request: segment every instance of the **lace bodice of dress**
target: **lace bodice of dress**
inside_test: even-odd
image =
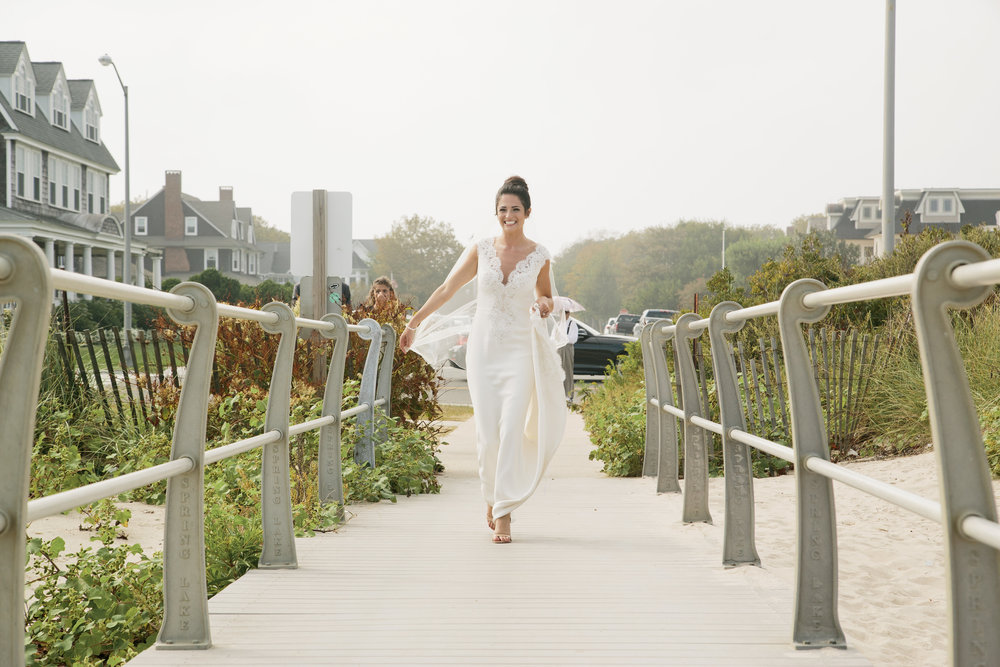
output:
[[[535,286],[539,272],[550,257],[549,251],[540,244],[524,258],[517,263],[504,284],[501,263],[493,244],[493,239],[487,238],[479,242],[477,249],[478,255],[478,305],[476,319],[486,318],[492,335],[502,340],[513,327],[527,328],[531,306],[535,299]]]

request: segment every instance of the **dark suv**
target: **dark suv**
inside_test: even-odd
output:
[[[625,313],[618,315],[612,333],[623,335],[632,336],[634,326],[639,322],[640,316],[636,314]]]

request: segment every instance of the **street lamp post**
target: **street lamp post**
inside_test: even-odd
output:
[[[129,136],[128,101],[128,87],[124,83],[114,62],[107,53],[97,59],[102,66],[112,66],[124,93],[125,157],[124,175],[125,183],[124,223],[123,284],[131,285],[131,240],[130,195]],[[125,363],[131,363],[130,337],[129,333],[131,326],[132,313],[131,302],[126,300],[123,305],[124,312],[123,323]]]

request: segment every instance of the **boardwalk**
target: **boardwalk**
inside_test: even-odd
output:
[[[796,665],[869,665],[856,650],[795,651],[790,644],[792,592],[761,568],[722,569],[719,554],[696,529],[680,524],[680,497],[655,495],[651,480],[605,478],[587,457],[589,446],[579,417],[571,414],[567,438],[538,493],[514,518],[512,545],[491,544],[475,475],[472,422],[463,423],[451,436],[442,456],[446,466],[441,495],[401,499],[397,504],[351,506],[353,518],[340,532],[297,541],[299,569],[290,571],[252,571],[209,602],[214,647],[207,651],[145,651],[131,665],[537,664]]]

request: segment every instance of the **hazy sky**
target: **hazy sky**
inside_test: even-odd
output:
[[[394,221],[413,213],[449,222],[463,241],[496,232],[492,198],[504,178],[516,172],[527,179],[534,199],[528,234],[557,251],[583,236],[673,223],[681,219],[725,220],[734,225],[785,224],[844,196],[881,194],[885,3],[879,0],[681,1],[510,0],[506,2],[337,0],[310,2],[175,0],[169,3],[5,0],[0,21],[0,40],[24,40],[34,61],[61,60],[69,78],[95,79],[103,108],[103,140],[124,167],[122,93],[113,71],[96,62],[105,51],[113,57],[130,92],[131,189],[134,196],[157,192],[166,170],[182,170],[185,193],[215,200],[220,185],[233,186],[237,202],[279,227],[289,229],[290,192],[317,188],[353,192],[355,238],[385,235]],[[897,5],[896,187],[1000,187],[1000,4],[995,0],[900,0]],[[124,199],[124,178],[112,178],[111,201]]]

